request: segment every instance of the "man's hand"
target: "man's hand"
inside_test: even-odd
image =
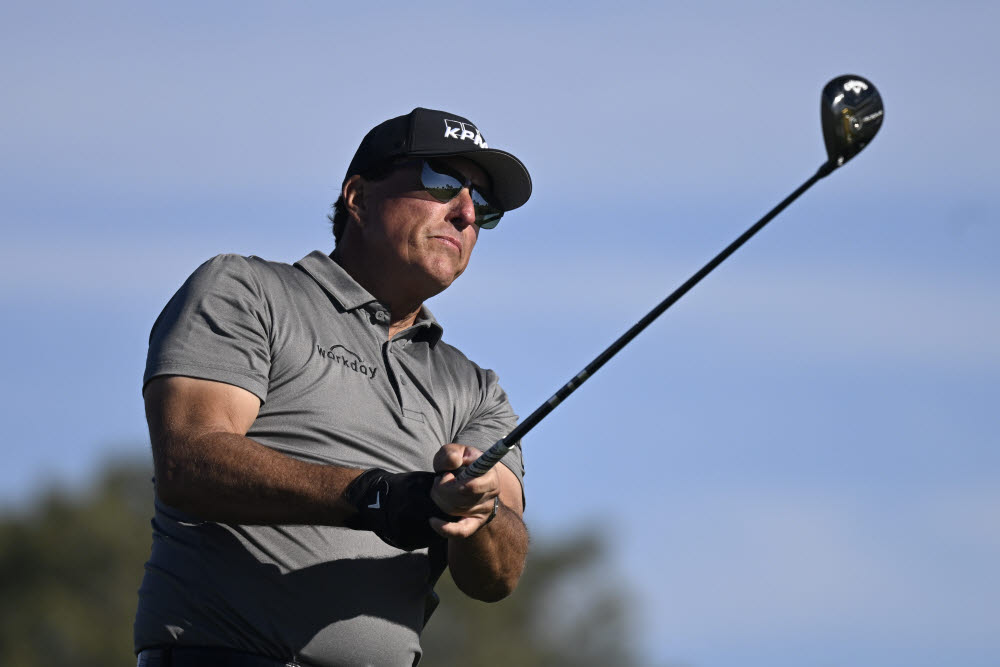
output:
[[[482,476],[461,481],[456,477],[458,469],[468,466],[482,453],[474,448],[450,443],[441,448],[436,455],[433,464],[438,476],[434,481],[430,495],[437,507],[458,519],[450,522],[431,517],[430,523],[438,534],[448,538],[448,567],[458,588],[471,597],[485,601],[495,601],[506,597],[516,586],[524,566],[528,545],[528,532],[522,519],[523,507],[522,485],[516,475],[504,465],[498,465]],[[495,519],[486,525],[496,505],[498,509]]]
[[[357,510],[357,514],[347,521],[346,525],[351,528],[371,531],[384,541],[392,546],[408,551],[429,546],[442,540],[440,536],[432,530],[429,521],[432,517],[442,517],[435,520],[450,519],[432,500],[430,492],[436,476],[430,472],[390,473],[376,467],[363,473],[350,483],[345,492],[345,499]]]
[[[495,506],[495,498],[499,497],[501,486],[500,476],[496,468],[483,475],[466,481],[461,481],[456,477],[457,471],[475,461],[482,452],[474,448],[457,444],[448,444],[439,449],[433,461],[434,471],[439,474],[430,492],[431,499],[444,513],[458,518],[458,520],[447,521],[434,517],[429,521],[436,532],[446,538],[467,538],[477,532],[492,517]]]

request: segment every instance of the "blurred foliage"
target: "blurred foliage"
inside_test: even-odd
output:
[[[151,544],[152,488],[149,464],[121,463],[109,466],[91,490],[71,494],[57,490],[46,493],[26,509],[0,516],[0,666],[25,667],[68,665],[76,667],[131,667],[136,663],[132,651],[132,626],[138,589]],[[494,605],[476,602],[459,593],[446,573],[437,587],[443,600],[424,633],[425,665],[479,667],[494,666],[544,667],[607,665],[626,667],[637,664],[632,654],[627,609],[629,600],[622,587],[610,579],[601,542],[593,535],[582,535],[554,543],[533,543],[527,567],[518,589],[508,599]]]
[[[516,665],[520,667],[628,667],[638,664],[633,649],[635,637],[630,635],[628,594],[622,583],[609,576],[603,545],[595,534],[587,532],[557,543],[532,544],[526,568],[516,591],[501,603],[483,604],[461,594],[446,572],[436,587],[442,602],[426,626],[422,639],[427,664],[446,667],[494,667]]]
[[[91,491],[72,495],[52,490],[26,511],[0,519],[0,664],[21,667],[72,665],[79,667],[135,666],[131,638],[139,584],[151,544],[152,487],[150,467],[136,464],[120,464],[109,468]]]

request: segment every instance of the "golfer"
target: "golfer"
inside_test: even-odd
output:
[[[517,585],[527,553],[520,447],[484,476],[460,482],[454,474],[514,427],[517,419],[495,374],[476,365],[442,339],[443,329],[423,303],[462,275],[483,229],[494,228],[504,212],[522,206],[532,193],[529,173],[514,155],[489,147],[474,123],[455,114],[421,108],[378,125],[363,139],[349,167],[332,217],[336,249],[330,254],[316,250],[292,265],[235,255],[219,255],[197,268],[166,306],[152,327],[143,390],[156,472],[152,551],[141,587],[134,631],[138,664],[147,667],[256,666],[414,666],[421,658],[420,633],[437,600],[432,587],[446,566],[463,593],[486,602],[505,598]]]

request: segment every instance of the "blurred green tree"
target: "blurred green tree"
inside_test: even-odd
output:
[[[136,664],[131,651],[132,624],[137,598],[137,591],[151,544],[150,520],[152,512],[151,467],[133,463],[111,465],[93,488],[84,493],[70,495],[57,490],[49,492],[26,511],[0,518],[0,664],[21,667],[51,667],[55,665],[73,665],[79,667],[123,667]]]
[[[131,638],[137,592],[151,544],[152,489],[150,464],[127,462],[110,465],[90,490],[71,494],[57,489],[45,494],[25,509],[0,517],[0,665],[22,667],[69,665],[76,667],[132,667]],[[601,541],[594,534],[583,534],[556,542],[533,543],[524,577],[514,595],[496,605],[476,602],[459,593],[446,573],[437,587],[443,600],[424,633],[425,665],[483,667],[495,665],[527,667],[635,666],[628,620],[629,597],[625,588],[608,576],[608,564]]]
[[[604,544],[596,533],[581,533],[555,543],[533,543],[524,574],[515,592],[501,603],[483,604],[461,594],[446,572],[436,587],[442,601],[425,629],[422,639],[426,663],[438,667],[571,667],[629,667],[639,664],[634,649],[636,638],[630,630],[630,595],[623,583],[610,575]]]

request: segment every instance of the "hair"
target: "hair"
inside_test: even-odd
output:
[[[327,215],[327,219],[331,222],[335,244],[339,242],[347,226],[350,216],[342,193],[331,207],[332,212]],[[399,162],[397,158],[370,168],[359,174],[367,181],[380,181],[385,179],[392,173]]]

